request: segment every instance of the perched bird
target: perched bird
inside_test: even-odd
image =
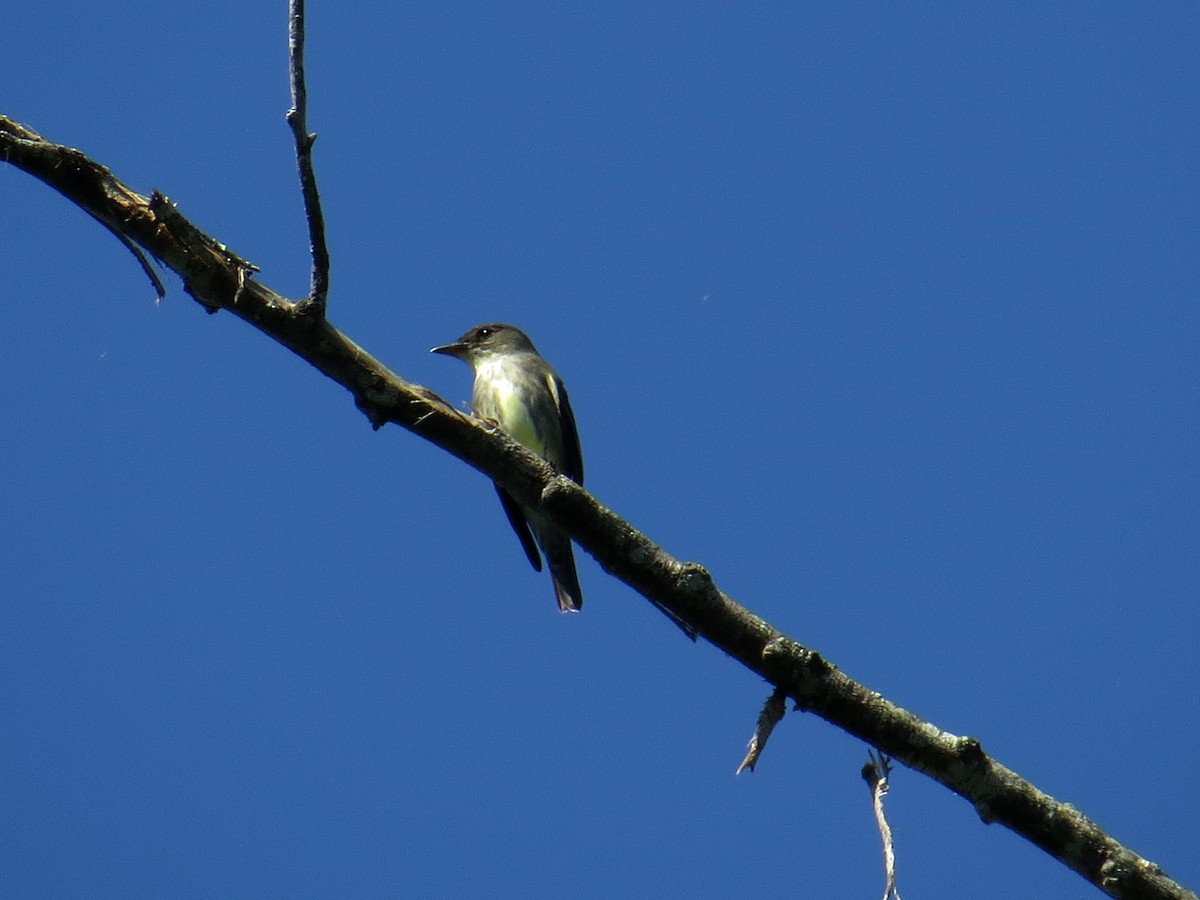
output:
[[[457,357],[471,365],[474,371],[472,406],[476,417],[494,422],[515,441],[544,458],[560,473],[582,485],[583,466],[576,424],[563,382],[523,332],[511,325],[495,323],[476,326],[451,344],[432,348],[431,352]],[[582,600],[570,538],[537,510],[520,505],[500,484],[495,484],[502,506],[534,570],[542,571],[538,548],[546,558],[560,611],[580,611]]]

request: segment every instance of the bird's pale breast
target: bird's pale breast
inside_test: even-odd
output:
[[[483,418],[496,420],[508,435],[526,447],[542,456],[550,456],[545,442],[535,426],[529,409],[523,401],[512,373],[503,359],[481,365],[477,373],[477,383],[482,389],[474,399],[475,412]]]

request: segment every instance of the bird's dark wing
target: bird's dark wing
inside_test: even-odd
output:
[[[582,486],[584,474],[581,448],[574,416],[564,384],[557,376],[552,376],[552,391],[557,402],[562,431],[562,440],[564,452],[563,473]]]
[[[516,533],[526,555],[534,569],[540,572],[542,568],[541,558],[531,530],[525,516],[520,507],[508,492],[503,489],[499,484],[494,484],[497,493],[510,524]]]

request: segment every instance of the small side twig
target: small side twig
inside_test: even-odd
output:
[[[107,230],[134,256],[143,272],[151,283],[156,293],[158,302],[166,297],[166,289],[164,283],[152,267],[146,254],[129,239],[107,223],[93,215],[92,218]]]
[[[889,779],[891,768],[891,760],[885,755],[871,750],[869,754],[869,761],[863,766],[862,776],[872,791],[873,808],[883,846],[886,879],[883,900],[902,900],[896,885],[895,868],[895,858],[892,834],[884,812],[883,799],[889,789]]]
[[[124,191],[124,186],[119,184],[107,168],[96,163],[77,150],[50,144],[36,132],[5,117],[0,124],[4,136],[13,149],[19,147],[32,158],[51,158],[51,167],[57,170],[58,180],[44,179],[71,200],[69,188],[83,182],[90,182],[94,193],[99,197],[110,191]],[[143,272],[151,283],[160,302],[166,295],[165,285],[154,270],[146,253],[112,223],[86,207],[82,207],[86,213],[107,230],[134,256]],[[0,161],[13,162],[12,148],[0,154]]]
[[[783,717],[786,711],[786,693],[777,687],[766,702],[758,717],[754,733],[748,744],[748,752],[734,775],[739,775],[746,770],[753,771],[761,753],[774,728]]]
[[[327,307],[330,261],[325,235],[325,227],[312,159],[312,147],[317,135],[307,131],[307,95],[304,68],[304,45],[305,41],[304,0],[289,0],[289,69],[292,105],[286,116],[295,141],[297,162],[310,238],[310,247],[313,264],[309,297],[298,306],[297,312],[323,318]]]

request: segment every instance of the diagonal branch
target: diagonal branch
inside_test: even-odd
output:
[[[799,709],[810,711],[912,768],[926,774],[969,801],[985,823],[999,822],[1030,841],[1115,898],[1197,898],[1154,865],[1126,848],[1069,805],[1057,801],[986,754],[977,740],[944,732],[849,678],[817,653],[798,644],[720,591],[702,566],[675,559],[577,485],[503,435],[458,412],[428,390],[400,378],[322,318],[303,314],[303,305],[286,299],[253,279],[253,267],[192,225],[159,193],[148,199],[130,190],[105,169],[74,150],[47,142],[8,119],[0,116],[0,157],[58,190],[107,227],[139,245],[182,277],[186,291],[207,309],[229,311],[288,348],[348,390],[375,428],[394,422],[437,445],[500,484],[524,505],[538,505],[612,574],[696,630],[698,634],[785,693]]]

